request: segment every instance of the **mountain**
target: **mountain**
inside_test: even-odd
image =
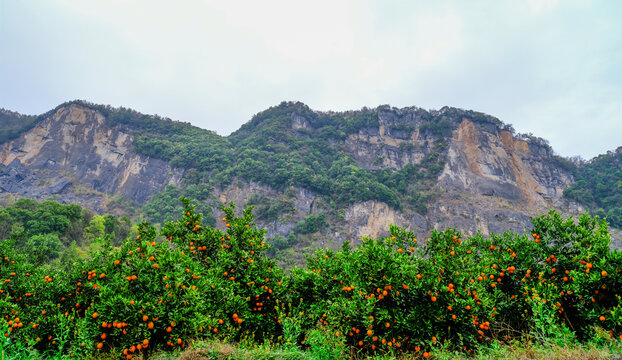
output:
[[[128,126],[111,124],[101,112],[76,103],[71,103],[57,108],[15,139],[3,144],[0,151],[0,172],[0,186],[5,191],[22,197],[43,198],[52,197],[63,202],[72,202],[91,207],[97,211],[102,212],[114,194],[139,203],[143,203],[167,184],[178,184],[184,172],[172,168],[166,161],[142,155],[133,150],[133,130]]]
[[[15,129],[0,145],[0,196],[51,198],[64,203],[77,203],[97,211],[146,217],[160,223],[179,213],[176,198],[184,194],[193,198],[210,223],[216,223],[217,212],[212,210],[232,201],[240,206],[254,205],[259,226],[264,226],[281,256],[297,259],[310,248],[321,246],[336,247],[343,241],[384,234],[390,223],[408,227],[424,238],[432,229],[453,227],[470,234],[480,231],[486,234],[512,230],[522,232],[532,216],[554,208],[573,216],[588,208],[608,210],[622,207],[619,197],[607,198],[593,190],[589,199],[581,196],[587,187],[602,190],[602,184],[588,184],[585,178],[597,181],[592,174],[605,172],[607,184],[622,180],[620,172],[608,172],[616,162],[599,165],[601,160],[580,164],[556,156],[545,140],[529,135],[516,134],[511,126],[483,113],[447,107],[431,111],[413,107],[399,109],[388,106],[344,112],[318,112],[299,102],[285,102],[259,113],[229,137],[165,118],[141,114],[132,110],[72,101],[38,117],[28,117],[21,127],[14,127],[19,114],[2,111],[0,127]]]

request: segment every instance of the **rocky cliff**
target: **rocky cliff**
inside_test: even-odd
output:
[[[133,149],[133,134],[122,126],[110,127],[101,113],[78,103],[61,107],[18,138],[2,145],[0,149],[0,190],[21,196],[40,199],[52,196],[57,200],[64,202],[76,202],[102,212],[108,195],[118,194],[139,204],[146,202],[150,196],[159,191],[168,184],[179,184],[184,171],[171,168],[165,161],[137,154]]]
[[[343,241],[385,235],[389,224],[405,226],[424,238],[433,229],[454,227],[466,233],[500,233],[506,230],[522,232],[529,223],[529,217],[554,208],[571,215],[581,214],[583,207],[564,198],[563,191],[574,181],[571,169],[540,139],[515,134],[510,127],[487,115],[451,108],[429,111],[414,107],[401,109],[384,106],[359,112],[335,113],[315,113],[300,103],[280,105],[277,115],[259,115],[235,133],[197,159],[187,159],[175,151],[166,135],[154,145],[144,146],[151,138],[125,122],[110,122],[108,113],[88,104],[73,102],[59,107],[17,138],[0,145],[0,192],[39,199],[51,197],[62,202],[73,202],[88,206],[99,212],[109,211],[108,202],[115,196],[130,200],[139,205],[147,202],[168,184],[180,187],[207,181],[214,186],[205,201],[215,208],[232,201],[242,206],[253,203],[267,215],[258,218],[258,224],[268,229],[268,236],[290,238],[293,232],[297,240],[287,245],[300,250],[319,245],[337,247]],[[344,205],[336,204],[329,190],[316,184],[332,184],[318,171],[323,165],[329,178],[345,168],[362,176],[403,173],[407,183],[388,189],[399,198],[391,204],[373,196],[363,201],[346,201]],[[278,186],[242,175],[261,173],[264,157],[274,156],[287,169],[295,168],[298,183],[290,178]],[[286,163],[293,150],[335,154],[332,159],[352,158],[354,163],[335,170],[334,163],[321,164],[329,158],[311,158],[317,172]],[[251,135],[270,137],[263,154],[249,149],[238,151],[236,145],[251,140]],[[325,225],[303,228],[310,215],[325,216]],[[151,148],[161,146],[165,150],[150,156]],[[217,148],[219,152],[216,163],[208,157]],[[137,150],[135,139],[140,135],[142,147]],[[234,170],[228,170],[222,163],[230,163]],[[324,149],[308,148],[323,143]],[[263,174],[271,179],[279,174]],[[190,125],[183,131],[192,134]],[[362,112],[367,120],[359,122]],[[202,150],[200,142],[193,150]],[[204,163],[205,169],[194,169]],[[310,178],[318,183],[304,182]]]
[[[554,209],[562,210],[569,215],[578,215],[584,210],[580,205],[567,202],[563,197],[563,191],[574,181],[571,171],[563,166],[547,144],[540,139],[518,135],[494,118],[449,108],[431,113],[418,108],[397,109],[384,106],[378,108],[378,126],[362,128],[342,141],[346,151],[362,168],[399,170],[409,165],[419,165],[435,151],[442,160],[443,167],[433,183],[428,186],[435,195],[428,205],[428,210],[424,215],[411,211],[394,209],[380,202],[370,201],[351,205],[344,212],[345,225],[340,233],[346,237],[375,236],[385,234],[389,223],[408,227],[425,236],[432,228],[455,227],[468,234],[473,234],[479,231],[486,235],[511,230],[522,232],[529,225],[530,217]],[[426,132],[425,124],[430,122],[431,115],[445,127],[436,135]],[[298,116],[292,116],[292,128],[298,129],[308,122]]]

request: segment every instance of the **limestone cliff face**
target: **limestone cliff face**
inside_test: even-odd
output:
[[[47,188],[46,181],[53,178],[55,182],[61,179],[74,185],[82,185],[102,194],[102,202],[105,194],[120,194],[140,204],[146,202],[151,195],[163,189],[169,183],[178,184],[183,174],[181,171],[172,169],[167,162],[157,159],[145,157],[134,152],[132,145],[133,136],[130,131],[119,126],[113,127],[108,126],[102,114],[79,104],[72,104],[60,108],[29,131],[13,141],[4,144],[0,149],[0,163],[18,173],[26,167],[32,177],[38,178],[42,188]],[[53,194],[61,201],[64,197],[75,200],[75,196],[70,196],[72,186],[68,186]],[[19,178],[15,178],[14,184],[15,193],[20,194]],[[50,194],[43,189],[40,198]],[[23,195],[28,195],[28,190],[24,189]]]
[[[346,225],[346,233],[349,234],[351,239],[357,239],[365,236],[375,238],[386,235],[390,224],[406,227],[418,234],[423,234],[427,232],[428,226],[426,218],[418,214],[406,214],[391,208],[385,203],[374,201],[366,201],[366,202],[354,204],[347,208],[344,218]]]
[[[409,228],[423,238],[433,229],[456,228],[468,234],[480,232],[486,235],[511,230],[521,233],[530,226],[530,217],[543,213],[552,208],[564,211],[568,215],[578,215],[584,210],[575,204],[567,204],[563,198],[563,190],[573,182],[572,174],[557,164],[549,147],[521,138],[494,121],[470,120],[463,111],[443,110],[430,112],[417,108],[397,109],[381,106],[378,110],[378,126],[364,128],[346,137],[340,145],[362,168],[399,170],[408,165],[418,165],[428,156],[437,151],[444,160],[442,170],[431,187],[436,194],[424,216],[413,211],[395,209],[382,202],[374,201],[353,204],[342,211],[341,219],[332,221],[331,228],[323,235],[335,241],[356,240],[363,236],[377,237],[386,235],[390,223]],[[295,222],[310,214],[328,210],[322,207],[321,198],[309,191],[299,189],[296,196],[297,212],[287,222],[259,223],[269,229],[268,236],[281,235],[285,236],[294,229]],[[254,192],[270,197],[279,193],[266,187],[260,189],[237,183],[219,194],[221,202],[245,200]],[[420,131],[422,124],[432,117],[445,121],[448,128],[442,137],[443,147],[438,148],[438,134]],[[314,131],[309,121],[298,114],[292,114],[291,126],[293,130]],[[311,209],[309,202],[317,205]]]
[[[563,197],[563,192],[574,180],[572,174],[557,163],[550,148],[542,144],[522,138],[505,129],[498,121],[475,121],[466,117],[464,111],[455,111],[449,108],[430,112],[414,107],[402,109],[379,107],[378,112],[378,127],[365,128],[347,137],[344,143],[346,149],[361,167],[369,169],[389,168],[397,171],[407,165],[417,165],[432,152],[439,151],[433,144],[437,137],[429,133],[420,133],[421,125],[432,116],[445,121],[450,130],[444,137],[446,147],[440,150],[445,159],[443,169],[433,187],[438,194],[435,200],[429,204],[427,213],[423,216],[412,212],[395,210],[382,203],[370,202],[351,205],[345,212],[346,233],[351,237],[385,235],[389,223],[408,227],[422,235],[434,229],[456,228],[468,234],[473,234],[479,231],[486,235],[511,230],[521,233],[530,225],[530,217],[547,211],[553,208],[564,211],[568,215],[579,215],[584,209],[576,204],[567,204]],[[296,119],[295,124],[305,123],[300,119]]]
[[[422,121],[422,110],[415,108],[399,111],[385,111],[379,110],[378,115],[379,127],[361,129],[357,134],[350,134],[345,141],[346,148],[353,158],[357,160],[359,166],[368,169],[388,168],[398,170],[409,164],[419,164],[431,149],[431,143],[428,137],[421,137],[419,133],[418,128]]]
[[[316,215],[324,210],[322,203],[322,199],[316,194],[308,190],[301,188],[290,188],[289,195],[294,206],[294,211],[289,213],[283,214],[278,219],[269,221],[257,219],[258,225],[267,230],[267,237],[273,237],[279,235],[286,236],[295,229],[296,223],[300,220],[311,214]],[[214,195],[220,205],[225,205],[231,202],[235,203],[238,208],[248,205],[251,196],[256,195],[271,199],[275,199],[283,195],[283,193],[267,186],[252,182],[246,182],[235,179],[232,184],[223,189],[216,188]]]
[[[427,188],[434,194],[425,214],[420,214],[406,208],[399,210],[377,200],[352,204],[344,209],[332,209],[322,196],[304,188],[273,189],[265,185],[234,178],[226,188],[215,188],[210,199],[214,208],[233,201],[242,208],[254,194],[271,199],[287,196],[294,208],[271,221],[259,220],[258,224],[268,230],[268,237],[287,236],[307,215],[330,214],[329,224],[319,236],[337,244],[346,240],[356,240],[363,236],[376,237],[386,235],[390,223],[409,228],[423,238],[433,229],[456,228],[468,234],[480,231],[485,234],[514,230],[520,232],[529,226],[529,217],[555,208],[573,216],[584,210],[576,204],[569,204],[562,198],[563,190],[573,182],[572,175],[557,163],[548,147],[515,135],[499,123],[476,113],[447,108],[436,111],[427,111],[416,107],[400,109],[383,106],[375,109],[378,121],[330,144],[353,158],[361,168],[399,170],[409,165],[425,167],[431,156],[438,159],[438,177],[428,178]],[[133,148],[134,130],[120,125],[110,126],[101,112],[77,102],[59,108],[18,138],[0,146],[0,191],[40,199],[52,197],[63,202],[75,202],[104,212],[110,194],[118,194],[142,204],[168,184],[181,185],[183,170],[173,168],[165,161],[138,154]],[[314,131],[313,122],[300,113],[292,113],[290,130],[303,136]]]
[[[514,138],[509,131],[497,129],[490,130],[479,128],[472,122],[465,119],[454,132],[450,142],[446,165],[439,179],[439,184],[457,190],[462,193],[477,194],[487,196],[495,196],[509,200],[521,200],[526,207],[533,208],[550,207],[563,196],[563,191],[573,180],[572,176],[552,163],[550,154],[542,153],[542,149],[534,148],[525,141]]]
[[[433,206],[429,214],[432,223],[435,228],[456,227],[470,233],[480,231],[485,234],[507,230],[522,231],[529,222],[529,217],[546,211],[553,208],[570,211],[562,198],[563,192],[573,181],[572,174],[555,164],[551,153],[544,147],[530,143],[515,137],[508,131],[493,127],[482,127],[464,118],[452,135],[447,153],[446,164],[438,180],[438,186],[447,190],[446,195]]]

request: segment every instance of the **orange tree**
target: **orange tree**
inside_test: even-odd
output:
[[[289,277],[264,254],[270,245],[264,243],[265,230],[257,229],[250,208],[236,218],[234,205],[224,208],[223,231],[204,226],[187,199],[182,199],[185,214],[181,220],[167,223],[159,233],[146,223],[138,225],[139,235],[113,250],[109,240],[103,238],[101,251],[91,254],[90,259],[57,266],[34,266],[15,248],[16,238],[0,243],[0,349],[25,357],[61,354],[84,356],[111,351],[130,358],[138,353],[148,357],[153,350],[184,347],[190,339],[213,337],[237,340],[247,337],[259,342],[282,337],[306,347],[305,338],[327,333],[334,334],[333,343],[344,342],[357,352],[407,351],[429,357],[440,346],[471,352],[476,345],[526,334],[547,340],[562,335],[576,336],[580,340],[593,337],[593,325],[599,325],[617,337],[622,337],[621,276],[622,255],[610,249],[606,222],[584,215],[577,222],[553,212],[533,219],[533,228],[528,235],[509,234],[463,238],[456,230],[434,231],[425,246],[419,245],[412,232],[391,225],[388,236],[377,239],[366,238],[354,249],[346,242],[341,251],[321,250],[309,258],[305,269],[293,269]],[[282,316],[285,312],[303,314],[296,320]]]
[[[225,309],[224,318],[228,324],[239,327],[237,339],[242,333],[253,332],[256,339],[261,340],[264,336],[278,333],[281,329],[277,326],[275,304],[277,299],[284,291],[281,285],[283,278],[283,270],[276,266],[274,260],[266,257],[264,252],[270,247],[264,241],[265,229],[257,229],[251,207],[247,208],[240,217],[235,217],[234,212],[235,208],[233,203],[223,209],[225,215],[222,220],[225,225],[226,231],[201,226],[201,214],[195,214],[187,199],[181,198],[185,208],[185,217],[175,223],[168,222],[161,233],[183,253],[187,254],[206,271],[205,275],[209,278],[217,278],[225,282],[233,292],[231,297],[217,299],[216,304]],[[222,303],[224,301],[232,304]]]
[[[430,355],[434,348],[443,344],[451,348],[469,351],[478,343],[485,343],[494,338],[504,340],[528,334],[540,339],[567,334],[583,339],[591,336],[595,323],[619,337],[622,310],[620,306],[620,252],[610,250],[606,222],[584,215],[576,222],[572,219],[564,220],[556,212],[532,219],[534,227],[529,235],[519,235],[508,232],[486,238],[480,234],[464,239],[454,230],[434,231],[428,243],[420,248],[412,233],[397,227],[390,227],[391,236],[379,239],[366,239],[354,250],[347,243],[341,251],[321,250],[307,260],[307,269],[294,269],[290,282],[294,299],[300,298],[301,308],[313,315],[306,322],[307,328],[316,324],[346,336],[348,343],[361,351],[385,351],[398,348]]]
[[[562,218],[557,212],[552,212],[532,219],[533,227],[528,235],[520,236],[508,233],[503,236],[493,236],[489,239],[479,238],[480,257],[487,247],[491,250],[483,253],[485,261],[496,263],[504,276],[500,276],[498,288],[503,292],[504,298],[496,303],[500,316],[499,329],[537,333],[541,336],[555,336],[554,332],[569,330],[580,339],[587,339],[593,335],[593,325],[600,325],[618,336],[622,330],[618,324],[622,320],[619,316],[620,274],[621,263],[619,251],[610,251],[610,240],[606,222],[586,215],[581,216],[578,220]]]
[[[484,334],[478,325],[483,323],[482,329],[486,329],[493,304],[489,297],[480,295],[487,292],[482,282],[468,281],[477,264],[468,264],[469,246],[463,245],[459,234],[453,231],[434,232],[426,247],[419,247],[413,233],[391,225],[390,232],[391,236],[379,239],[364,239],[356,249],[352,250],[347,245],[340,252],[320,251],[308,260],[307,268],[293,271],[291,282],[295,297],[300,297],[314,316],[314,320],[336,332],[345,334],[349,344],[367,351],[385,351],[393,349],[402,349],[429,355],[432,349],[443,343],[450,343],[463,349],[470,349]]]
[[[0,289],[0,309],[3,317],[1,326],[6,329],[1,344],[2,348],[18,343],[43,353],[68,353],[80,356],[95,352],[120,351],[127,359],[140,352],[147,356],[155,348],[184,347],[189,339],[219,336],[238,338],[248,331],[257,337],[278,333],[274,303],[281,290],[282,273],[263,253],[268,247],[263,242],[263,231],[255,228],[250,208],[240,217],[235,217],[233,206],[224,209],[227,232],[201,227],[201,215],[195,214],[187,199],[182,199],[185,207],[183,220],[165,225],[161,232],[169,241],[160,241],[156,230],[147,224],[139,224],[139,236],[127,242],[118,250],[113,250],[109,241],[104,240],[103,249],[93,255],[88,262],[76,262],[72,268],[46,268],[34,269],[6,242],[1,245],[0,276],[3,280]]]
[[[552,212],[545,216],[541,216],[534,219],[533,237],[538,245],[541,261],[539,270],[543,279],[539,280],[551,284],[559,298],[555,305],[559,319],[576,333],[579,338],[588,338],[593,335],[593,325],[597,324],[610,331],[612,335],[622,338],[622,312],[620,307],[622,254],[616,250],[610,250],[610,238],[605,221],[585,215],[581,216],[576,222],[571,219],[564,220],[558,213]]]

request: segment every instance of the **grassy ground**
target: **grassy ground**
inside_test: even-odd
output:
[[[198,341],[191,343],[187,348],[173,352],[157,352],[148,358],[152,360],[261,360],[326,360],[339,359],[362,360],[392,360],[423,359],[423,353],[390,353],[370,355],[361,352],[357,353],[351,348],[332,343],[326,338],[319,338],[315,345],[304,351],[294,345],[276,345],[269,343],[258,345],[250,343],[230,343],[218,341]],[[505,343],[495,341],[478,349],[476,354],[471,356],[442,349],[436,349],[432,358],[442,360],[458,359],[471,360],[490,360],[501,359],[524,360],[540,359],[553,360],[561,359],[580,360],[594,360],[599,359],[622,360],[622,340],[612,339],[605,331],[599,331],[598,336],[588,343],[580,344],[571,340],[564,340],[537,342],[528,341]],[[23,349],[17,354],[6,354],[4,349],[0,349],[0,360],[43,359],[67,360],[74,359],[68,356],[58,355],[43,356],[27,349]],[[112,351],[108,353],[95,355],[87,360],[108,360],[119,359],[120,351]],[[141,356],[134,356],[133,360],[146,360]]]
[[[479,360],[502,359],[524,360],[539,359],[568,359],[585,360],[608,359],[622,359],[622,342],[613,340],[580,345],[576,344],[565,344],[561,345],[524,343],[503,344],[495,342],[490,346],[481,349],[477,355],[469,357],[462,354],[441,350],[434,354],[434,359],[470,359]],[[392,359],[399,360],[423,358],[422,353],[402,353],[397,355],[389,354],[370,356],[362,354],[348,353],[339,356],[329,353],[312,353],[294,349],[289,350],[268,345],[248,349],[234,344],[197,342],[183,352],[169,353],[161,353],[153,357],[154,360],[169,360],[176,359],[183,360],[252,359],[256,360],[297,359],[313,360],[320,359],[349,359],[360,360],[365,359],[388,360]]]

